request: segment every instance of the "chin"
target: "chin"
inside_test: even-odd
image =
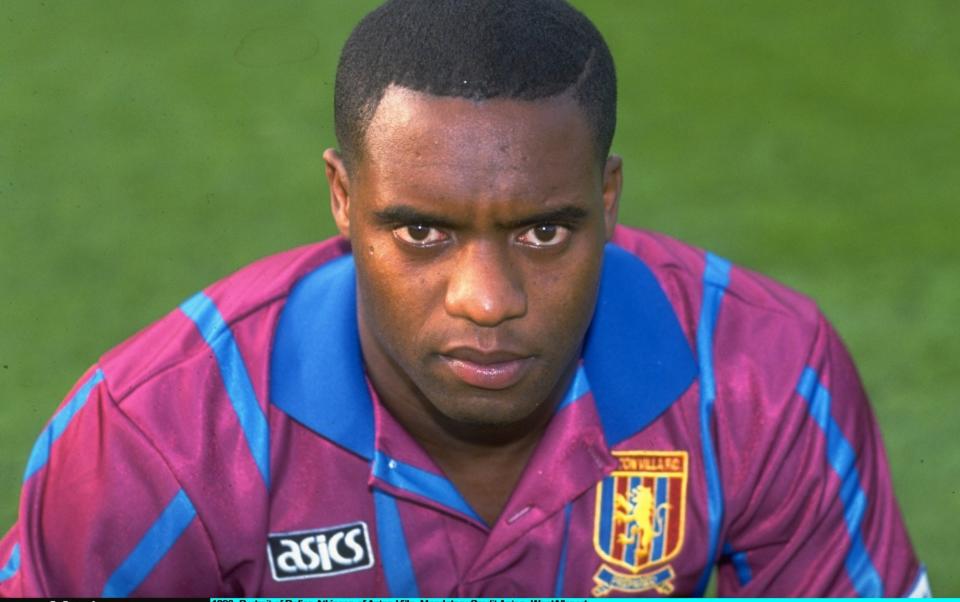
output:
[[[522,381],[507,389],[491,390],[473,387],[448,378],[425,379],[420,388],[422,398],[441,419],[450,422],[449,426],[460,426],[480,431],[495,428],[510,430],[505,427],[523,428],[531,422],[538,422],[542,415],[543,406],[551,397],[551,392],[556,387],[547,385],[555,380],[538,372],[526,376]]]
[[[452,403],[434,404],[435,408],[448,419],[454,422],[465,426],[482,427],[501,427],[521,423],[535,412],[539,404],[531,405],[521,404],[511,399],[474,398]]]
[[[456,413],[446,413],[447,418],[455,422],[464,426],[481,428],[488,427],[504,427],[512,425],[523,420],[526,416],[521,415],[519,416],[508,413],[499,413],[491,412],[487,413],[471,412],[460,412]]]

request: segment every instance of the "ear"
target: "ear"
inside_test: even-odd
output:
[[[329,187],[331,212],[337,227],[341,235],[349,240],[350,236],[350,185],[349,176],[343,158],[337,150],[330,148],[323,153],[325,165],[325,171]]]
[[[622,175],[622,158],[616,155],[610,155],[605,163],[602,181],[602,191],[606,237],[608,241],[612,238],[618,217],[619,202],[623,184]]]

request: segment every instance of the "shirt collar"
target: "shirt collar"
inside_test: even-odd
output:
[[[605,249],[604,263],[596,310],[585,341],[583,360],[608,444],[612,447],[640,430],[662,413],[690,386],[698,372],[693,353],[671,304],[649,267],[634,255],[609,243]]]
[[[273,404],[299,423],[340,446],[371,461],[374,456],[374,405],[367,387],[357,329],[355,264],[351,254],[328,262],[300,280],[292,290],[278,320],[270,364],[270,398]],[[609,243],[606,247],[596,310],[585,340],[583,360],[607,443],[611,447],[642,429],[664,411],[688,388],[698,372],[693,354],[670,303],[650,269],[638,257]]]

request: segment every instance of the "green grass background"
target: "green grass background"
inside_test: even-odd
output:
[[[960,221],[960,1],[848,1],[578,2],[608,38],[620,71],[620,122],[613,149],[625,158],[626,181],[621,221],[667,232],[777,278],[815,297],[845,337],[859,365],[884,431],[896,487],[916,546],[940,595],[960,595],[960,522],[960,338],[955,320],[960,309],[960,257],[956,242]],[[372,2],[3,0],[0,4],[0,529],[14,522],[21,474],[32,442],[72,382],[102,353],[210,282],[263,255],[332,235],[320,152],[334,143],[331,112],[334,63],[347,33]]]

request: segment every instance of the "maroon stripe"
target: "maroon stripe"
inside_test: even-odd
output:
[[[614,558],[623,559],[624,550],[624,546],[619,540],[619,536],[625,532],[626,523],[616,521],[616,513],[619,509],[615,505],[610,511],[614,513],[614,524],[611,530],[613,541],[611,547],[611,556]],[[627,497],[628,493],[628,477],[615,477],[616,488],[615,493]]]
[[[668,521],[669,524],[664,552],[665,557],[679,545],[680,529],[681,522],[685,519],[681,512],[685,510],[682,498],[682,478],[678,477],[672,477],[669,479],[668,500],[670,507],[668,511],[670,517]]]

